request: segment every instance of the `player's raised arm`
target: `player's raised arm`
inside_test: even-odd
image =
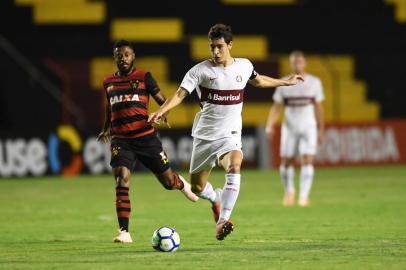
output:
[[[155,112],[150,114],[148,120],[148,122],[154,122],[155,124],[159,124],[162,119],[163,115],[164,115],[172,109],[180,104],[189,93],[185,88],[180,87],[174,95],[165,101],[163,105]]]
[[[293,75],[288,79],[287,80],[277,79],[267,76],[258,74],[254,79],[248,81],[250,84],[256,87],[261,88],[272,88],[282,86],[289,86],[294,85],[298,83],[298,81],[304,81],[303,77],[300,75]]]

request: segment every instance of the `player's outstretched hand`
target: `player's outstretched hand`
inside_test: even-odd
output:
[[[171,128],[171,126],[168,121],[167,115],[163,115],[162,118],[163,121],[165,125],[169,128]]]
[[[110,140],[110,132],[108,131],[103,131],[98,135],[97,140],[98,141],[104,143],[108,143]]]
[[[297,75],[298,74],[291,76],[287,81],[289,86],[290,85],[295,85],[300,81],[304,81],[304,79],[302,75]]]
[[[167,117],[164,113],[164,115],[162,115],[158,112],[153,112],[155,113],[151,113],[148,118],[148,122],[153,124],[154,125],[159,125],[163,122],[167,127],[171,128],[171,127],[167,119]]]
[[[148,118],[147,122],[158,125],[161,123],[162,117],[158,112],[154,112],[150,114]]]

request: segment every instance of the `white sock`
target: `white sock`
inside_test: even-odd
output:
[[[207,182],[205,187],[204,189],[201,193],[197,194],[200,198],[208,200],[212,203],[215,203],[216,196],[216,192],[214,191],[213,186],[209,183],[211,182]]]
[[[295,174],[294,167],[292,166],[288,166],[288,167],[281,165],[280,168],[280,174],[281,180],[285,190],[285,194],[290,194],[295,192],[294,181],[294,172]]]
[[[300,175],[300,194],[299,198],[302,199],[308,199],[309,195],[312,185],[314,173],[314,169],[313,165],[302,165]]]
[[[222,208],[220,214],[219,221],[225,220],[229,220],[233,209],[238,197],[239,192],[240,188],[240,183],[241,175],[239,174],[234,174],[230,173],[225,175],[226,180],[225,183],[223,190],[222,197],[221,196]]]

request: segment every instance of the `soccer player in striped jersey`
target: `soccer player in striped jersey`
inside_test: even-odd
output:
[[[313,75],[306,73],[306,61],[303,52],[299,51],[293,51],[290,56],[290,61],[292,74],[300,74],[304,77],[305,81],[291,87],[278,87],[273,95],[274,103],[270,111],[266,128],[266,131],[272,139],[274,132],[274,127],[281,113],[283,107],[285,107],[285,117],[282,125],[281,136],[280,154],[281,158],[280,171],[281,180],[285,190],[283,205],[290,206],[295,203],[294,172],[294,165],[296,156],[299,155],[301,160],[300,181],[300,188],[298,204],[305,207],[309,205],[309,196],[312,185],[314,173],[314,168],[313,163],[317,148],[318,141],[321,143],[324,137],[324,116],[322,102],[324,99],[322,84],[319,78]]]
[[[111,164],[116,184],[116,209],[119,226],[119,234],[114,238],[114,242],[131,243],[132,239],[129,232],[129,221],[131,206],[129,194],[130,180],[130,175],[136,160],[152,171],[163,186],[169,190],[181,190],[188,199],[195,202],[199,199],[191,190],[190,184],[181,176],[170,168],[169,161],[153,126],[147,122],[148,116],[148,107],[150,95],[161,106],[166,100],[157,83],[150,72],[145,72],[135,67],[134,63],[135,59],[134,49],[128,41],[122,40],[116,43],[113,52],[118,71],[104,80],[104,87],[107,99],[105,122],[103,130],[98,136],[98,140],[105,143],[111,141]]]
[[[185,97],[196,89],[202,108],[196,115],[192,131],[193,141],[193,146],[190,169],[192,189],[199,197],[215,203],[216,199],[216,193],[209,181],[210,173],[214,165],[219,165],[225,169],[225,183],[221,197],[221,208],[216,227],[216,239],[222,240],[233,231],[234,225],[230,218],[240,190],[240,169],[243,158],[241,140],[242,120],[241,116],[244,96],[244,89],[247,83],[260,88],[268,88],[286,85],[293,85],[303,78],[299,75],[293,75],[285,81],[258,74],[249,60],[244,58],[233,58],[230,53],[233,44],[231,27],[223,24],[216,24],[210,30],[208,36],[209,47],[212,55],[211,59],[206,60],[197,64],[187,72],[177,92],[162,105],[157,112],[150,115],[149,120],[159,123],[167,112],[181,103]]]

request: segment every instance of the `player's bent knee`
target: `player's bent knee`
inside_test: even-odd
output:
[[[130,173],[128,169],[124,167],[114,168],[114,175],[116,182],[117,186],[125,187],[129,187],[130,181]]]
[[[202,185],[198,184],[196,184],[192,183],[191,185],[191,189],[193,193],[197,194],[201,194],[199,193],[203,192],[204,189]]]
[[[117,185],[118,186],[125,187],[129,187],[130,183],[130,181],[129,176],[117,175],[115,177]]]
[[[166,177],[162,183],[163,187],[167,190],[172,190],[176,187],[175,186],[173,179],[174,178],[170,179]]]
[[[281,165],[287,167],[294,165],[294,158],[284,158],[283,160],[282,158]]]
[[[302,165],[313,165],[313,163],[314,159],[312,155],[304,155],[302,158]]]
[[[160,174],[155,173],[155,174],[157,178],[165,189],[168,190],[173,190],[178,188],[176,188],[177,186],[176,184],[177,180],[175,180],[179,177],[176,172],[175,172],[170,169],[168,169],[168,170]]]

